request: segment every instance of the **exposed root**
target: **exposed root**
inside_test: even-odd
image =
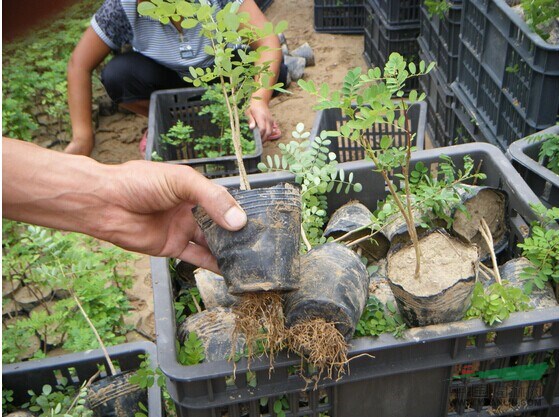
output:
[[[284,343],[286,332],[282,301],[280,293],[274,292],[260,292],[243,294],[239,303],[232,308],[237,316],[233,338],[233,347],[235,347],[237,339],[242,336],[245,340],[246,354],[250,365],[250,360],[256,356],[265,353],[270,357],[270,369],[273,369],[273,359],[277,353],[285,347]]]
[[[311,380],[306,378],[308,382],[315,381],[315,387],[323,374],[326,378],[339,380],[345,372],[344,366],[349,362],[347,355],[349,346],[342,334],[339,332],[334,323],[327,322],[321,318],[316,318],[311,320],[297,323],[289,329],[288,340],[288,347],[307,361],[317,374],[313,376]]]

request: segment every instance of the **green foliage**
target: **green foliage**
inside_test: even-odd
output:
[[[72,385],[68,383],[67,378],[62,378],[62,381],[55,387],[48,385],[44,385],[38,394],[31,390],[27,391],[30,397],[29,402],[22,405],[22,408],[27,409],[40,417],[88,417],[93,416],[93,412],[86,407],[86,403],[87,389],[84,382],[82,387],[77,389]]]
[[[497,323],[501,323],[509,317],[511,313],[519,311],[525,311],[529,309],[529,299],[527,295],[523,293],[522,289],[510,286],[507,281],[503,281],[502,284],[495,283],[486,288],[479,282],[475,284],[470,307],[466,313],[465,319],[481,318],[487,324],[491,326]]]
[[[450,8],[450,4],[448,0],[425,0],[425,6],[430,17],[434,15],[440,17],[438,18],[443,19]]]
[[[323,236],[323,229],[327,219],[327,201],[326,194],[334,189],[338,193],[343,191],[347,194],[352,189],[356,192],[360,192],[362,188],[361,184],[353,182],[353,172],[346,176],[345,171],[339,168],[335,153],[329,151],[328,147],[331,143],[327,132],[322,132],[320,136],[310,140],[310,133],[304,131],[304,125],[300,122],[291,135],[298,140],[285,144],[278,144],[282,156],[267,157],[267,164],[262,162],[257,166],[262,172],[289,171],[295,175],[295,182],[301,186],[302,200],[302,223],[307,239],[313,247],[325,242],[326,240]]]
[[[283,396],[278,399],[274,401],[271,408],[275,416],[280,417],[286,417],[286,411],[290,411],[289,402],[286,396]],[[269,407],[269,399],[265,397],[260,399],[260,407]],[[270,414],[271,416],[271,410],[269,410]]]
[[[195,365],[202,362],[205,358],[205,350],[202,341],[200,340],[195,332],[190,332],[187,339],[182,346],[178,346],[178,361],[183,365],[189,366],[190,365]]]
[[[161,144],[181,147],[187,144],[192,144],[195,152],[192,158],[214,158],[222,156],[234,155],[234,149],[226,104],[223,95],[215,85],[209,87],[202,97],[202,101],[209,101],[210,103],[203,106],[198,115],[211,115],[211,123],[219,128],[219,132],[217,136],[204,135],[200,137],[193,137],[194,129],[190,126],[185,124],[179,119],[175,125],[173,125],[166,134],[161,135]],[[244,114],[241,118],[241,145],[243,154],[251,154],[255,152],[256,145],[254,141],[248,139],[253,135],[249,127],[247,118]]]
[[[423,162],[418,162],[410,173],[410,190],[419,206],[429,215],[423,221],[429,224],[433,218],[445,220],[447,229],[452,226],[453,217],[451,215],[453,208],[464,211],[466,210],[461,197],[467,181],[485,179],[485,174],[476,172],[474,163],[472,159],[469,155],[464,156],[464,169],[457,169],[451,158],[445,155],[440,156],[441,161],[438,165],[438,175],[432,175]],[[431,226],[427,224],[424,224],[425,229]]]
[[[537,135],[533,137],[533,141],[538,141],[542,140],[540,149],[538,157],[541,164],[545,164],[546,167],[555,173],[559,175],[559,135],[551,134],[547,134],[545,135]]]
[[[559,3],[555,0],[522,0],[521,5],[524,11],[524,19],[529,27],[543,39],[546,40],[549,38],[549,32],[553,23],[559,16]]]
[[[35,284],[51,290],[63,290],[75,293],[105,343],[111,345],[122,343],[127,330],[122,321],[123,315],[127,314],[130,307],[125,291],[132,286],[132,271],[129,263],[135,256],[116,247],[101,245],[93,239],[79,234],[65,233],[35,226],[26,226],[12,221],[3,221],[3,258],[2,267],[3,279],[10,281],[20,281],[24,284]],[[48,307],[47,312],[31,314],[29,318],[18,320],[16,324],[8,327],[3,333],[3,362],[14,362],[21,348],[28,346],[29,336],[35,333],[51,336],[55,334],[65,335],[64,348],[73,351],[83,351],[97,345],[97,340],[82,315],[78,312],[76,304],[72,297],[54,300],[54,305]],[[50,300],[40,300],[44,303]]]
[[[181,289],[179,293],[177,298],[174,303],[175,308],[177,325],[179,325],[189,316],[198,312],[198,308],[199,306],[202,310],[204,307],[198,288],[194,287],[193,288]]]
[[[2,415],[6,415],[9,411],[11,404],[13,400],[13,391],[11,390],[6,390],[2,389]]]
[[[90,16],[101,4],[101,0],[85,0],[65,10],[64,18],[59,19],[45,27],[34,31],[32,36],[20,41],[14,41],[3,45],[2,73],[3,95],[2,118],[2,131],[4,135],[31,141],[38,126],[37,114],[43,113],[53,118],[57,123],[51,126],[46,126],[48,134],[52,137],[57,137],[59,133],[69,132],[69,114],[67,104],[67,65],[72,51],[89,24]],[[95,89],[100,90],[100,83],[95,79]]]
[[[559,283],[559,230],[556,225],[559,220],[559,207],[554,207],[547,210],[543,205],[539,204],[531,206],[539,220],[532,223],[530,236],[525,239],[523,243],[519,243],[518,247],[522,249],[522,255],[526,257],[533,265],[524,269],[520,277],[526,281],[524,288],[527,293],[531,292],[534,285],[542,290],[547,282]]]
[[[401,317],[397,312],[395,305],[391,303],[384,304],[374,296],[370,296],[368,300],[362,315],[356,327],[355,337],[374,336],[379,336],[380,334],[389,332],[396,337],[401,337],[402,333],[406,327]]]

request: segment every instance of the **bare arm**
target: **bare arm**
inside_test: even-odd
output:
[[[85,32],[72,54],[68,64],[68,98],[73,135],[72,141],[65,150],[68,153],[86,155],[90,155],[94,145],[94,134],[92,124],[92,72],[107,56],[110,52],[110,48],[104,43],[90,26]]]
[[[113,243],[126,249],[156,256],[175,257],[218,272],[217,264],[207,247],[203,236],[192,215],[191,209],[197,204],[201,205],[218,224],[229,230],[239,230],[246,222],[246,216],[225,188],[213,183],[188,166],[183,166],[143,161],[134,161],[119,165],[103,165],[90,158],[51,151],[27,142],[6,138],[2,140],[2,202],[3,216],[10,219],[71,231],[80,232]]]
[[[249,110],[249,119],[252,117],[259,128],[264,140],[272,131],[272,126],[273,120],[268,106],[272,97],[273,91],[268,89],[261,89],[254,93]],[[276,75],[270,81],[271,85],[276,83],[282,58],[281,46],[277,35],[271,35],[263,39],[259,39],[250,46],[255,49],[265,45],[270,49],[264,52],[257,63],[261,64],[266,62],[270,62],[270,70]],[[269,21],[256,4],[254,0],[244,0],[239,10],[250,14],[250,23],[257,27],[262,27]]]

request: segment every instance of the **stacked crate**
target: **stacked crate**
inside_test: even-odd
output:
[[[419,33],[419,22],[420,0],[365,0],[364,42],[364,57],[368,65],[372,67],[383,67],[392,52],[398,52],[408,61],[417,62],[419,58],[418,54],[419,50],[417,40]],[[418,88],[417,78],[413,78],[406,86],[405,91]]]

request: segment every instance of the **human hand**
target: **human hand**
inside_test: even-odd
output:
[[[274,121],[268,106],[263,100],[252,99],[249,107],[246,112],[249,122],[249,128],[252,129],[258,127],[262,140],[262,142],[278,139],[278,137],[281,133],[275,121]]]
[[[123,248],[156,256],[173,257],[219,273],[216,259],[209,250],[202,232],[192,215],[192,208],[198,204],[203,207],[211,218],[221,227],[232,231],[241,229],[247,223],[246,215],[234,199],[225,188],[210,181],[190,167],[143,161],[132,161],[117,167],[116,184],[112,186],[114,202],[108,221],[107,240]]]
[[[88,156],[92,153],[95,141],[93,133],[87,135],[79,136],[74,135],[71,142],[67,146],[64,150],[65,153],[76,155],[81,155]]]

